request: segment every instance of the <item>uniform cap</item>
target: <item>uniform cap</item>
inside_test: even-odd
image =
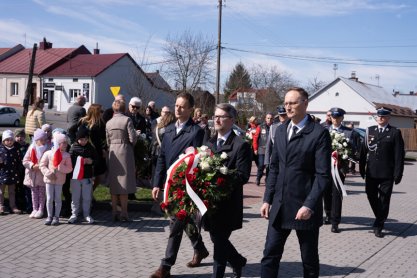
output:
[[[277,110],[279,115],[285,115],[286,114],[286,110],[284,106],[278,106]]]
[[[332,117],[339,117],[344,116],[345,113],[346,115],[346,111],[340,108],[335,107],[333,108],[332,108],[329,110],[331,114]]]
[[[385,107],[380,107],[378,108],[377,109],[377,115],[380,116],[386,116],[391,114],[392,110],[392,109]]]

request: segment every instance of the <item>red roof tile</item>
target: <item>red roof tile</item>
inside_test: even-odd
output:
[[[119,60],[129,54],[126,53],[118,53],[116,54],[98,54],[94,55],[88,54],[81,54],[68,61],[56,68],[46,73],[49,76],[67,76],[82,77],[86,76],[89,77],[93,77],[98,75],[113,64]]]
[[[82,46],[78,48],[50,48],[45,50],[37,49],[36,54],[34,72],[37,75],[41,74],[52,67],[57,65],[68,59],[70,57],[80,53],[90,53],[84,46]],[[30,60],[31,60],[32,49],[25,49],[0,62],[0,73],[8,73],[27,74],[29,71]]]

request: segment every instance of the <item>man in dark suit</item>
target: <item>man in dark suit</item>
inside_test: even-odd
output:
[[[326,224],[332,224],[331,232],[336,233],[340,233],[339,226],[341,219],[342,207],[342,203],[343,197],[341,189],[337,186],[332,179],[332,186],[326,189],[323,196],[325,213],[326,214],[324,222]],[[335,131],[339,133],[343,133],[346,139],[348,140],[352,155],[356,152],[360,146],[360,137],[358,133],[342,124],[344,117],[346,113],[343,109],[336,107],[329,109],[330,114],[331,124],[328,128],[329,131]],[[346,175],[348,171],[349,165],[349,160],[344,160],[339,157],[339,161],[338,168],[340,177],[342,182],[344,183]]]
[[[308,94],[303,88],[293,87],[286,93],[284,105],[290,120],[278,127],[275,136],[273,149],[271,158],[270,171],[264,196],[264,202],[261,208],[261,216],[269,220],[266,242],[261,263],[261,277],[277,277],[281,258],[286,240],[292,229],[296,230],[300,246],[304,272],[304,277],[319,277],[319,257],[318,250],[319,228],[323,223],[323,213],[322,196],[323,192],[330,184],[330,165],[331,145],[329,132],[319,124],[314,122],[306,112],[308,104]]]
[[[375,236],[380,238],[383,237],[382,229],[389,213],[389,208],[393,185],[401,182],[404,166],[404,158],[405,154],[404,147],[404,142],[400,130],[390,125],[389,126],[390,115],[392,110],[388,108],[382,107],[377,110],[377,118],[376,116],[377,125],[369,127],[367,130],[360,154],[360,175],[365,179],[366,185],[366,192],[370,205],[375,216],[375,220],[373,226]]]
[[[228,261],[233,268],[233,277],[241,277],[242,269],[246,264],[246,258],[239,254],[231,242],[229,241],[232,231],[242,228],[243,214],[243,185],[248,182],[250,175],[252,162],[250,145],[234,133],[232,128],[234,123],[237,118],[237,110],[230,104],[223,103],[216,106],[214,117],[214,125],[217,135],[211,138],[207,143],[214,153],[227,153],[227,159],[225,166],[230,170],[236,170],[236,179],[233,180],[233,188],[230,199],[220,202],[213,214],[208,214],[205,218],[204,225],[205,229],[209,231],[211,239],[214,245],[214,252],[213,256],[214,260],[212,278],[220,278],[224,277],[226,264]]]
[[[162,141],[160,154],[158,158],[154,177],[152,195],[155,200],[157,200],[161,189],[166,179],[166,173],[168,169],[189,146],[200,147],[203,141],[204,131],[192,121],[191,116],[194,105],[194,98],[188,93],[180,93],[177,97],[175,105],[175,115],[177,119],[176,123],[168,126]],[[160,267],[149,277],[154,278],[161,278],[170,277],[170,269],[175,263],[180,245],[183,233],[187,225],[194,225],[193,231],[199,231],[193,222],[179,221],[174,217],[170,221],[170,233],[166,250],[165,258],[162,259]],[[203,243],[201,235],[197,232],[193,233],[187,233],[194,249],[194,258],[186,265],[189,267],[196,267],[200,265],[201,261],[209,255],[207,250]]]

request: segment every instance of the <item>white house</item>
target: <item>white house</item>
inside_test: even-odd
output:
[[[120,87],[120,94],[124,95],[128,102],[131,97],[136,96],[140,97],[145,105],[149,100],[155,100],[157,108],[165,105],[172,106],[175,101],[175,96],[167,90],[159,88],[149,78],[131,57],[128,53],[110,54],[98,54],[98,49],[92,54],[78,55],[72,59],[48,72],[42,76],[43,93],[53,95],[54,99],[54,106],[57,111],[66,111],[73,103],[78,95],[82,95],[87,98],[86,109],[93,103],[97,103],[102,105],[106,108],[111,107],[114,97],[111,91],[110,87]]]
[[[259,89],[250,88],[246,89],[238,89],[232,92],[229,97],[229,103],[235,107],[237,107],[241,110],[259,111],[263,111],[263,104],[260,102],[258,102],[258,98],[261,94],[265,94],[267,90]]]
[[[323,88],[313,94],[310,98],[308,108],[308,113],[312,114],[324,120],[327,111],[333,107],[338,107],[343,109],[347,112],[343,120],[348,123],[351,122],[357,127],[365,128],[375,124],[375,120],[376,108],[382,106],[386,106],[393,109],[392,116],[390,123],[394,126],[401,128],[414,128],[414,120],[416,116],[415,112],[408,107],[404,107],[403,104],[390,93],[384,90],[382,87],[361,82],[354,76],[350,78],[339,77]]]

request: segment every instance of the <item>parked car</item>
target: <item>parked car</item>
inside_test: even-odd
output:
[[[19,127],[20,125],[20,115],[16,110],[15,108],[6,106],[0,106],[0,125],[11,126]]]

